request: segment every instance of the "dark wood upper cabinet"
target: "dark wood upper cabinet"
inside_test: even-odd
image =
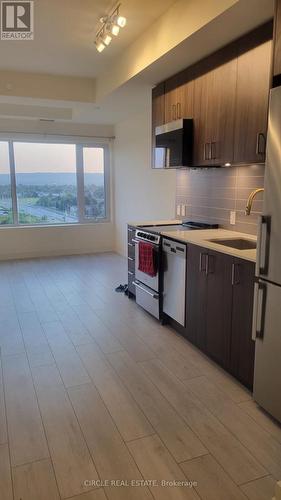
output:
[[[277,85],[280,85],[281,77],[281,0],[275,0],[275,10],[274,33],[274,43],[273,66],[273,77],[279,77],[278,80]]]
[[[182,74],[179,74],[165,82],[165,123],[167,123],[177,119],[184,118],[193,118],[194,92],[194,82],[192,81],[183,82]]]
[[[152,154],[151,159],[152,167],[155,167],[155,127],[165,124],[165,84],[161,83],[155,87],[152,91],[152,151],[151,149]]]
[[[165,85],[166,84],[162,83],[153,88],[152,93],[152,126],[153,130],[158,126],[163,125],[165,122]]]
[[[265,156],[267,127],[268,105],[271,71],[271,65],[272,41],[269,40],[245,52],[241,41],[241,52],[238,56],[237,63],[237,81],[236,104],[235,122],[234,139],[234,163],[246,163],[265,162]]]
[[[194,165],[223,165],[233,160],[233,127],[235,107],[236,80],[237,68],[237,60],[233,59],[225,61],[227,55],[227,51],[222,51],[216,58],[213,68],[194,80]]]
[[[227,164],[244,164],[264,162],[266,141],[268,102],[271,74],[272,44],[273,23],[269,22],[202,60],[157,86],[153,91],[152,122],[154,132],[155,126],[181,118],[194,118],[194,153],[193,166],[223,166]]]

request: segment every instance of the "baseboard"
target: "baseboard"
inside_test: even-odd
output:
[[[0,261],[16,260],[20,260],[36,258],[47,258],[68,256],[87,255],[91,255],[101,253],[109,253],[113,252],[115,253],[113,248],[104,247],[104,248],[88,250],[79,250],[75,251],[71,250],[58,250],[42,252],[42,251],[23,252],[10,254],[6,254],[0,255]]]

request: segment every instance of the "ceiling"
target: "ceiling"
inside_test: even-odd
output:
[[[4,70],[77,76],[82,77],[96,77],[103,72],[113,58],[116,62],[116,57],[121,56],[123,50],[129,45],[175,2],[175,0],[122,0],[121,13],[127,17],[128,23],[126,27],[122,29],[119,35],[101,55],[95,50],[94,41],[100,17],[109,13],[117,4],[111,0],[36,0],[34,8],[35,12],[34,29],[35,33],[33,41],[0,41],[0,70]]]
[[[145,32],[145,36],[150,39],[150,28],[157,39],[157,26],[152,24],[174,4],[176,0],[123,0],[121,10],[128,19],[128,24],[119,37],[101,54],[94,49],[93,40],[98,19],[116,5],[109,0],[36,0],[35,11],[35,41],[30,41],[0,41],[0,72],[6,70],[15,71],[15,78],[21,91],[24,83],[21,71],[34,73],[33,90],[42,89],[41,79],[36,80],[36,74],[45,73],[49,75],[65,75],[101,79],[107,67],[114,73],[122,64],[122,55],[125,57],[133,41]],[[65,87],[69,87],[71,78],[64,78],[60,86],[62,97],[50,98],[35,98],[34,93],[25,94],[13,93],[13,87],[0,95],[0,121],[4,123],[10,119],[33,120],[38,124],[38,117],[53,118],[61,124],[65,123],[59,116],[69,116],[68,123],[105,125],[117,123],[133,113],[137,114],[148,106],[152,85],[164,79],[221,47],[269,19],[273,14],[274,0],[237,0],[233,6],[202,27],[137,74],[108,94],[105,99],[88,102],[84,99],[65,100]],[[0,91],[3,87],[4,76],[0,74]],[[28,79],[27,88],[31,89],[31,83]],[[140,45],[140,54],[144,51],[143,45]],[[184,0],[191,3],[198,0]],[[162,17],[158,22],[163,25]],[[134,54],[133,63],[137,59]],[[81,92],[84,96],[84,86]],[[51,29],[47,29],[50,22]]]

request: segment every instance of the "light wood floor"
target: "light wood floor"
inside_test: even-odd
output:
[[[124,295],[113,292],[116,285],[126,282],[126,261],[113,254],[22,261],[0,263],[0,339],[1,353],[0,398],[0,500],[52,500],[72,498],[78,500],[180,500],[184,499],[199,500],[271,500],[275,481],[281,479],[281,428],[255,405],[249,392],[168,327],[163,327]],[[178,482],[179,486],[162,486],[161,480]],[[181,486],[186,481],[193,482],[193,487]]]

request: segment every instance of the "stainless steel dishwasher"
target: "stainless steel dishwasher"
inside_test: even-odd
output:
[[[163,266],[164,273],[163,274],[163,312],[183,326],[185,326],[185,311],[186,267],[186,244],[164,238],[163,237],[162,244]]]

